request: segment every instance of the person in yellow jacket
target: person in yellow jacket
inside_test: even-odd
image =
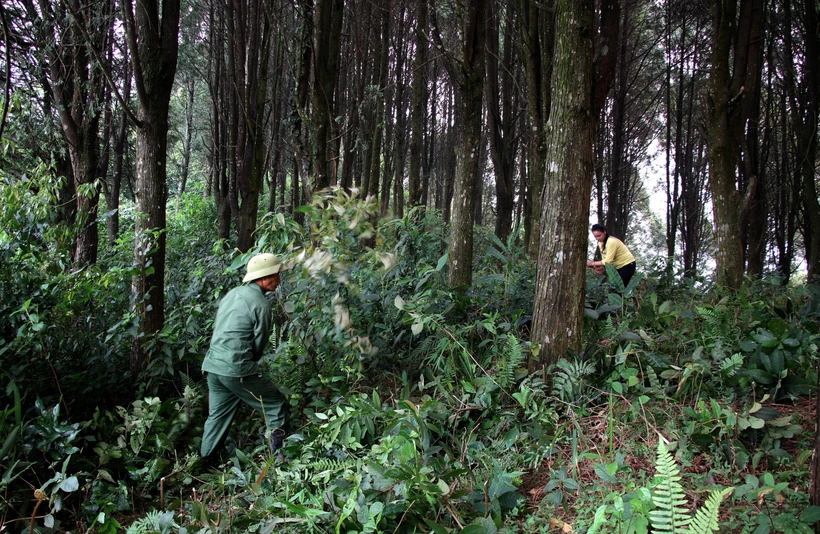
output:
[[[609,263],[614,266],[623,280],[624,286],[628,285],[636,270],[636,263],[635,258],[623,242],[619,239],[608,235],[605,225],[599,224],[594,224],[591,228],[591,232],[598,243],[601,259],[599,260],[587,260],[587,267],[591,268],[597,273],[603,273],[605,268],[605,264]]]

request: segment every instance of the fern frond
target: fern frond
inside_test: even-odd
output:
[[[601,338],[610,338],[614,337],[617,333],[617,328],[614,324],[612,315],[608,314],[604,322],[604,326],[601,330]]]
[[[719,530],[720,527],[718,522],[719,508],[723,500],[734,490],[733,486],[719,491],[712,491],[704,505],[698,509],[690,525],[689,533],[694,534],[711,534]]]
[[[692,520],[691,516],[685,506],[686,504],[684,490],[680,483],[681,478],[679,469],[664,443],[660,440],[658,446],[658,456],[656,460],[656,484],[652,493],[652,499],[657,509],[650,511],[650,522],[655,532],[674,533],[683,532]]]
[[[415,360],[423,360],[435,351],[435,347],[439,338],[433,335],[431,335],[424,338],[419,345],[412,350],[411,355]]]
[[[332,458],[323,458],[306,465],[306,469],[313,471],[331,471],[338,472],[343,471],[347,468],[352,467],[356,465],[356,459],[339,460]]]
[[[731,357],[724,359],[721,363],[720,368],[720,372],[724,374],[729,377],[733,376],[743,365],[743,356],[739,353],[734,353]]]
[[[671,366],[672,362],[667,356],[654,352],[647,352],[646,355],[647,360],[650,364],[655,370],[663,370],[667,369]]]
[[[180,371],[180,377],[184,385],[189,387],[197,391],[199,390],[198,383],[185,372]]]
[[[587,361],[561,359],[555,365],[553,369],[553,384],[552,395],[559,397],[562,401],[572,403],[578,401],[582,396],[586,388],[586,378],[595,372],[595,367],[591,362]]]
[[[515,382],[515,371],[522,366],[526,358],[518,339],[513,336],[509,336],[506,345],[506,350],[501,353],[495,364],[496,370],[496,375],[495,379],[502,388],[507,388]]]
[[[174,528],[179,528],[173,519],[173,512],[169,511],[162,512],[154,510],[147,513],[145,517],[141,518],[136,521],[127,529],[126,534],[164,534],[171,531]]]
[[[664,390],[661,385],[657,374],[653,368],[648,365],[645,371],[650,385],[653,391],[660,393]]]
[[[726,320],[719,310],[711,308],[707,308],[702,306],[697,306],[696,311],[698,314],[704,321],[708,328],[708,332],[709,337],[719,337],[724,333]]]
[[[357,466],[357,460],[353,458],[343,460],[339,460],[331,458],[322,458],[305,466],[305,470],[306,478],[314,482],[324,481],[326,482],[336,477],[347,470],[351,470],[355,471]]]

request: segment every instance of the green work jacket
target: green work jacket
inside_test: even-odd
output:
[[[202,371],[230,377],[242,377],[259,374],[259,362],[267,345],[271,331],[272,318],[271,305],[258,284],[252,282],[231,290],[219,304],[209,350],[203,362]]]

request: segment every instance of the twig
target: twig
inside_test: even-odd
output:
[[[37,511],[42,502],[46,499],[45,493],[39,489],[34,490],[34,495],[37,500],[33,511],[31,517],[30,525],[29,534],[33,534],[35,521],[36,517]]]
[[[164,483],[166,479],[176,475],[184,471],[184,468],[173,472],[168,475],[161,477],[160,482],[160,506],[163,510],[165,508],[164,503]]]
[[[9,107],[10,94],[11,72],[10,44],[8,26],[5,12],[2,1],[0,4],[0,20],[2,23],[3,36],[5,44],[6,80],[4,88],[4,101],[2,113],[2,117],[0,117],[0,139],[2,139],[4,129]]]
[[[53,366],[48,358],[46,358],[46,362],[47,361],[52,371],[56,385],[60,394],[61,403],[62,401],[66,413],[66,417],[70,415],[69,411],[69,407],[65,401],[65,398],[62,391],[59,379]]]
[[[406,515],[410,510],[413,506],[415,504],[416,500],[414,500],[405,510],[402,515],[401,518],[396,527],[393,534],[397,534],[395,533],[398,532],[400,527],[404,520]]]

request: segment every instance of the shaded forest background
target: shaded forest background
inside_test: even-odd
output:
[[[134,295],[148,287],[150,306],[142,322],[146,332],[157,332],[163,324],[166,201],[191,190],[214,200],[218,238],[244,252],[252,247],[260,213],[293,212],[317,191],[335,184],[377,198],[381,215],[401,216],[415,205],[440,210],[454,237],[449,244],[451,285],[470,285],[473,225],[491,227],[502,242],[515,230],[534,260],[542,234],[560,234],[554,220],[540,222],[543,209],[575,205],[584,212],[589,189],[595,217],[628,243],[642,225],[648,240],[644,265],[656,260],[672,276],[697,277],[716,258],[718,279],[735,288],[743,277],[777,271],[785,284],[802,263],[812,277],[817,271],[816,218],[817,15],[814,2],[681,2],[609,1],[589,5],[577,55],[555,56],[567,28],[555,35],[561,9],[551,2],[318,2],[158,3],[8,2],[3,9],[6,60],[4,134],[16,152],[4,162],[8,179],[21,176],[32,161],[44,161],[62,181],[59,216],[80,225],[72,256],[75,269],[96,262],[100,240],[115,241],[120,234],[120,203],[137,206],[140,240],[155,231],[156,247],[136,245],[134,263],[151,262],[155,271],[134,282]],[[559,138],[565,124],[550,120],[563,83],[589,114],[588,135],[570,141]],[[575,159],[591,150],[580,175],[567,177],[557,163],[560,144],[569,144]],[[586,82],[555,70],[559,61],[588,56]],[[551,182],[580,184],[568,200],[555,192]],[[665,202],[659,217],[647,205],[651,193]],[[100,236],[97,220],[104,220],[106,231]]]

